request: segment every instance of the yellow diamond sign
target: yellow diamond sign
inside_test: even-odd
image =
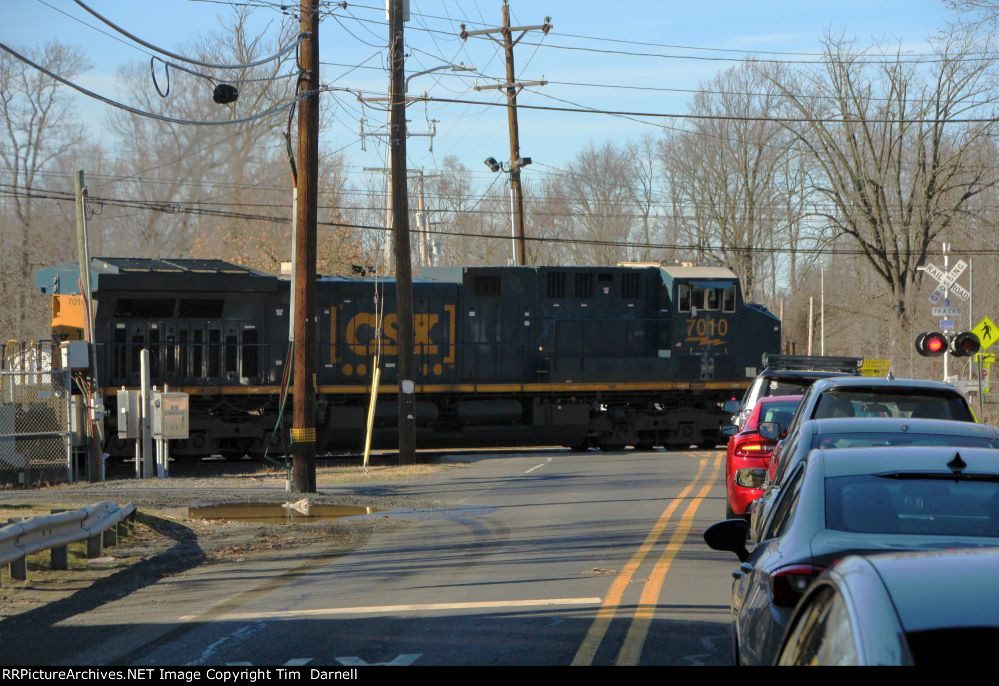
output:
[[[995,343],[999,335],[999,330],[994,322],[986,315],[972,331],[978,338],[981,344],[981,349],[986,350]]]

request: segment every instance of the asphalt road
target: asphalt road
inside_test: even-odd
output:
[[[723,451],[589,453],[541,452],[487,456],[468,466],[411,482],[402,488],[408,494],[451,503],[450,509],[390,514],[415,520],[413,527],[373,536],[365,547],[340,557],[316,556],[204,566],[170,577],[125,597],[64,619],[44,639],[49,649],[62,647],[47,663],[144,665],[453,665],[726,664],[729,659],[728,600],[734,557],[708,550],[699,533],[724,514]]]

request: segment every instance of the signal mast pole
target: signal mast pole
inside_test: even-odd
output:
[[[316,333],[315,308],[317,206],[318,202],[319,80],[319,0],[301,0],[300,15],[300,32],[306,36],[300,45],[299,57],[302,71],[298,83],[298,94],[309,93],[298,104],[297,192],[295,250],[295,281],[292,285],[295,293],[293,368],[294,389],[293,394],[292,449],[293,457],[290,489],[295,493],[316,493],[316,430],[315,426],[316,366]]]

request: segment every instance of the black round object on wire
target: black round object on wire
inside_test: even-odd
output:
[[[229,104],[235,102],[238,98],[238,91],[235,86],[228,84],[218,84],[213,91],[213,101],[219,104]]]

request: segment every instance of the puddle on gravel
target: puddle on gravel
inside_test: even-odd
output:
[[[376,508],[365,507],[312,504],[305,501],[299,501],[292,503],[243,503],[197,506],[187,507],[186,519],[238,521],[244,522],[277,523],[304,521],[314,519],[322,519],[329,520],[347,517],[371,514],[382,511]]]

